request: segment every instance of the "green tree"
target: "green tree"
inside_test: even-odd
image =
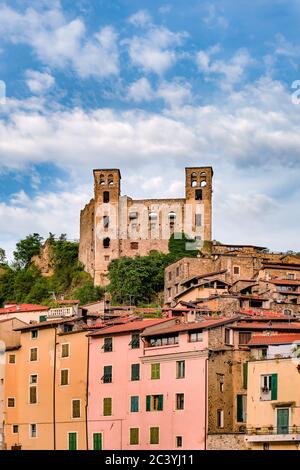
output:
[[[39,234],[35,233],[29,235],[24,239],[20,241],[16,244],[16,249],[14,252],[14,256],[15,262],[18,268],[23,268],[28,267],[31,261],[32,257],[39,254],[42,246],[43,238]]]

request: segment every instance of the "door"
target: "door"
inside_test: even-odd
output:
[[[102,433],[94,433],[93,436],[93,450],[102,450]]]
[[[77,450],[77,433],[76,433],[72,432],[74,433],[69,433],[69,450]]]
[[[277,409],[277,434],[288,434],[289,432],[289,408],[284,408],[280,409]]]

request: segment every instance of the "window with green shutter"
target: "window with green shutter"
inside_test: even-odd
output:
[[[130,345],[132,349],[138,349],[140,346],[140,335],[138,334],[132,334],[131,339]]]
[[[131,412],[138,412],[139,410],[139,397],[137,396],[131,396]]]
[[[151,397],[152,396],[148,395],[146,397],[146,411],[151,411]]]
[[[139,443],[139,428],[130,428],[130,445],[138,445]]]
[[[246,420],[246,395],[239,395],[241,394],[237,395],[237,422],[245,422]]]
[[[247,389],[248,381],[248,362],[245,362],[243,365],[243,388],[246,389]]]
[[[146,411],[162,411],[163,409],[163,395],[150,395],[146,396]]]
[[[94,433],[93,436],[93,450],[98,450],[96,451],[102,450],[102,433]]]
[[[102,379],[103,383],[112,383],[112,366],[104,366],[103,371],[103,375],[101,381]]]
[[[133,381],[140,380],[140,364],[132,364],[131,367],[131,380]]]
[[[271,400],[277,400],[277,396],[278,382],[278,378],[277,374],[272,374],[271,379]]]
[[[72,433],[74,432],[70,433],[69,434],[69,450],[77,450],[77,433]]]
[[[103,399],[103,415],[106,416],[111,416],[112,414],[112,398],[108,397]]]
[[[150,430],[150,444],[159,444],[159,428],[157,427],[151,427]]]
[[[160,363],[153,363],[155,364],[151,364],[151,379],[160,379]]]

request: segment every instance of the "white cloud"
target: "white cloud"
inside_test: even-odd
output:
[[[191,102],[192,96],[191,87],[189,83],[185,82],[182,83],[175,81],[171,82],[162,82],[157,91],[157,96],[163,99],[168,106],[172,107],[181,106]]]
[[[154,92],[152,88],[151,84],[147,78],[143,77],[144,78],[139,79],[130,85],[128,89],[128,98],[133,101],[137,103],[145,101],[151,101],[155,96]]]
[[[128,21],[135,26],[139,27],[143,27],[151,23],[152,19],[152,18],[148,11],[146,10],[139,10],[139,11],[129,17]]]
[[[227,29],[229,25],[228,20],[223,15],[220,11],[215,4],[209,3],[211,4],[206,5],[206,9],[205,7],[206,13],[204,17],[203,16],[203,21],[208,27],[213,28],[219,27],[223,29]]]
[[[3,41],[9,41],[15,44],[26,44],[32,47],[39,60],[51,67],[65,68],[70,67],[78,73],[83,78],[92,76],[101,78],[119,73],[117,36],[113,29],[108,26],[104,27],[91,37],[87,37],[85,25],[82,19],[77,18],[68,22],[64,16],[60,8],[56,7],[45,11],[39,11],[29,8],[22,14],[6,6],[0,6],[0,32]]]
[[[28,87],[32,93],[37,94],[43,94],[53,87],[55,83],[55,79],[52,75],[47,72],[40,72],[32,70],[28,70],[27,72],[26,70],[26,82]]]
[[[212,57],[219,51],[219,47],[215,46],[207,51],[198,51],[196,58],[199,70],[209,79],[212,77],[221,77],[219,84],[221,88],[228,90],[241,81],[244,77],[245,72],[254,62],[246,49],[240,49],[229,59],[227,61],[218,59],[212,60]]]
[[[135,36],[125,41],[128,46],[128,50],[130,58],[133,64],[141,68],[146,72],[153,72],[159,75],[162,75],[177,62],[178,56],[176,48],[182,44],[186,34],[181,32],[175,33],[164,27],[160,27],[152,25],[148,29],[143,36]]]

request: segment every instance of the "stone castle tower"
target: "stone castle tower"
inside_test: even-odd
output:
[[[107,275],[109,263],[114,259],[124,256],[148,255],[150,251],[155,250],[167,253],[169,239],[172,234],[185,233],[197,241],[199,247],[203,241],[210,241],[212,237],[212,185],[213,171],[211,167],[190,167],[185,169],[185,198],[167,199],[151,199],[135,200],[126,196],[121,196],[121,175],[119,169],[104,169],[94,170],[94,197],[81,212],[80,223],[80,241],[79,258],[93,278],[96,285],[107,285],[108,281]],[[195,249],[194,245],[191,249]]]

